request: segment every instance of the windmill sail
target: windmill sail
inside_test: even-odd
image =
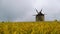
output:
[[[39,11],[42,12],[42,9]]]
[[[39,13],[37,9],[36,8],[36,12]]]

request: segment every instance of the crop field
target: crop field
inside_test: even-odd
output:
[[[0,34],[60,34],[60,22],[56,22],[50,21],[52,22],[6,22],[2,23],[1,21],[0,25]]]

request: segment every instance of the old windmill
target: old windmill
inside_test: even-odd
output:
[[[42,12],[42,8],[39,13],[37,9],[36,10],[37,14],[35,15],[36,17],[36,21],[44,21],[44,14]]]

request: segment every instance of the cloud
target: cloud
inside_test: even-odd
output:
[[[35,21],[35,16],[31,16],[35,14],[36,14],[35,9],[33,8],[37,8],[39,12],[41,9],[42,7],[43,9],[43,13],[48,14],[46,15],[45,16],[45,20],[54,20],[55,18],[59,20],[60,18],[59,19],[60,15],[59,17],[60,11],[60,1],[58,0],[0,0],[0,21],[9,21],[7,20],[12,21]],[[53,17],[54,17],[54,18],[53,19]]]

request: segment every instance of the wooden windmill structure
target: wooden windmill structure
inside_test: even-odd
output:
[[[36,21],[44,21],[44,14],[42,12],[42,8],[39,13],[37,9],[36,10],[37,14],[36,15]]]

